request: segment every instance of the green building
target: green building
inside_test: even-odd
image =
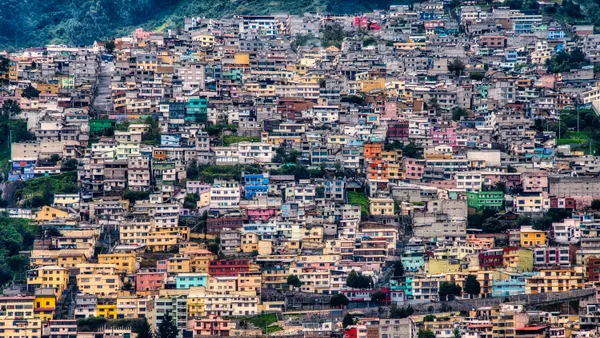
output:
[[[482,191],[478,192],[467,192],[467,207],[477,209],[490,208],[499,209],[503,207],[504,197],[504,192],[500,191]]]
[[[206,123],[208,119],[208,98],[190,98],[189,102],[187,103],[185,117],[185,122],[189,122]]]
[[[113,120],[103,119],[97,119],[93,120],[90,120],[90,133],[95,134],[104,134],[108,131],[114,129],[115,123]]]

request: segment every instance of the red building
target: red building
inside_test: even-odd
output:
[[[598,257],[590,257],[588,260],[587,273],[588,277],[588,281],[600,281],[600,258]]]
[[[387,135],[387,139],[391,141],[399,141],[403,142],[408,140],[409,136],[409,122],[404,120],[399,120],[401,121],[396,121],[388,123]]]
[[[550,200],[550,208],[555,208],[572,209],[576,209],[576,200],[572,198],[561,198],[551,197]]]
[[[492,268],[499,267],[503,266],[504,257],[503,253],[503,249],[495,249],[493,250],[489,250],[479,253],[478,257],[479,261],[480,267],[485,268]]]
[[[240,217],[225,217],[223,218],[211,218],[207,219],[207,233],[211,235],[216,235],[220,233],[224,229],[229,229],[233,230],[237,229],[242,228],[244,223],[244,219]]]
[[[213,276],[236,276],[240,274],[249,272],[250,264],[248,259],[232,259],[230,260],[221,260],[211,261],[209,264],[209,274]]]
[[[367,17],[362,16],[360,17],[354,17],[353,20],[353,26],[356,26],[362,28],[367,28],[369,24],[369,21]]]

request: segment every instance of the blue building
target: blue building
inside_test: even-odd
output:
[[[161,146],[166,147],[176,147],[180,146],[181,136],[181,134],[161,134],[160,136]]]
[[[345,184],[344,180],[339,179],[339,180],[326,181],[324,191],[324,198],[328,200],[341,201],[341,202],[345,201]]]
[[[192,287],[202,286],[206,287],[207,284],[208,274],[204,273],[179,273],[176,278],[176,289],[188,289]]]
[[[244,173],[242,177],[243,183],[244,195],[247,200],[253,199],[257,196],[263,195],[267,193],[268,189],[269,181],[269,173],[257,174],[246,174]]]
[[[526,278],[538,274],[537,273],[505,273],[508,275],[508,279],[504,280],[500,280],[494,279],[492,285],[492,297],[503,297],[521,294],[525,294],[526,290]]]
[[[21,159],[19,160],[12,160],[12,167],[9,173],[8,180],[11,181],[26,180],[30,179],[34,177],[34,170],[37,164],[37,159]]]
[[[400,259],[404,268],[408,272],[414,272],[419,270],[423,268],[425,264],[425,251],[423,246],[417,245],[417,246],[414,245],[410,246],[406,246],[404,251]]]

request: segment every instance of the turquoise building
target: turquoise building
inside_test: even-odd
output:
[[[188,289],[192,287],[202,286],[206,287],[207,284],[208,274],[204,273],[179,273],[176,278],[176,289]]]

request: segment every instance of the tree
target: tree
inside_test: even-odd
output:
[[[453,338],[461,338],[462,336],[460,329],[457,327],[456,326],[453,330]]]
[[[199,176],[200,172],[199,173],[198,165],[197,161],[194,159],[189,162],[187,167],[186,168],[186,178],[189,180],[197,180]]]
[[[162,321],[158,327],[158,330],[156,334],[156,338],[176,338],[178,334],[178,331],[176,326],[171,315],[170,316],[170,312],[166,312],[164,316]]]
[[[332,46],[336,46],[334,47],[340,48],[342,43],[344,39],[344,30],[339,24],[335,23],[333,24],[329,24],[322,28],[322,34],[321,41],[322,47],[326,48]]]
[[[153,338],[153,335],[148,321],[147,318],[143,318],[143,322],[139,324],[137,328],[137,338]]]
[[[142,135],[142,141],[146,144],[155,145],[160,144],[160,128],[157,121],[151,117],[149,115],[144,121],[144,122],[148,127],[147,131]]]
[[[401,260],[397,260],[399,261],[394,262],[393,266],[394,272],[394,276],[399,277],[399,276],[403,276],[405,272],[404,267]]]
[[[468,275],[465,281],[465,292],[471,296],[472,299],[474,294],[475,295],[479,295],[481,291],[481,287],[479,281],[478,282],[476,276],[472,275]]]
[[[480,81],[484,79],[485,78],[485,74],[481,72],[472,72],[469,74],[469,78],[475,80]]]
[[[459,59],[457,58],[450,62],[447,67],[449,72],[454,73],[455,76],[460,76],[463,71],[465,70],[465,66],[463,62]]]
[[[391,305],[393,306],[390,309],[390,318],[405,318],[413,314],[414,310],[410,304],[407,308],[402,307],[399,307],[395,305]]]
[[[7,58],[3,56],[0,56],[0,80],[4,82],[4,76],[7,72],[8,73],[10,66],[10,60]],[[1,14],[1,10],[0,12]]]
[[[3,102],[2,109],[1,108],[2,115],[2,119],[9,119],[16,116],[20,114],[22,110],[20,106],[16,101],[12,100],[7,100]]]
[[[434,338],[436,337],[434,333],[429,329],[424,329],[420,328],[418,332],[418,338]]]
[[[29,99],[34,98],[38,98],[40,93],[40,91],[35,88],[30,84],[23,90],[22,95],[22,96]]]
[[[594,210],[600,210],[600,200],[596,199],[591,202],[591,208]]]
[[[459,296],[461,294],[462,288],[454,283],[452,282],[442,282],[439,287],[439,292],[440,300],[445,301],[454,299],[455,296]]]
[[[365,276],[361,274],[357,274],[356,271],[352,270],[348,276],[346,282],[347,286],[354,288],[362,289],[366,289],[371,287],[372,285],[372,281],[371,277]]]
[[[348,313],[344,316],[342,324],[345,329],[346,327],[354,324],[354,320],[351,314],[349,313]]]
[[[379,303],[385,300],[387,297],[386,293],[385,293],[381,291],[375,291],[371,296],[371,301],[377,303]]]
[[[297,288],[301,286],[302,284],[301,280],[296,275],[292,274],[289,274],[287,278],[287,284],[289,285]]]
[[[463,117],[464,117],[468,116],[468,112],[464,109],[459,107],[454,107],[452,110],[452,120],[454,121],[458,121]]]
[[[330,300],[330,306],[338,308],[343,306],[347,306],[349,304],[349,300],[348,299],[345,295],[341,294],[335,294],[337,295],[333,295]]]
[[[196,194],[186,194],[185,198],[184,199],[183,207],[187,209],[197,209],[197,203],[200,199],[200,197]]]
[[[105,41],[105,49],[107,53],[112,54],[114,50],[116,47],[114,40],[107,40],[109,41]]]
[[[436,318],[437,317],[431,314],[427,314],[429,315],[424,316],[423,321],[426,322],[431,322],[435,321]]]

